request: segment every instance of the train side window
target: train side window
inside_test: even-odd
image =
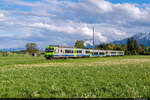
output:
[[[82,53],[82,50],[77,50],[77,53]]]
[[[98,55],[98,52],[92,52],[93,55]]]
[[[65,53],[73,53],[73,50],[65,50]]]
[[[111,54],[116,54],[116,52],[111,52]]]
[[[98,52],[93,53],[96,55],[98,55]]]
[[[120,52],[118,53],[121,55],[124,53]]]
[[[71,49],[71,53],[74,53],[73,49],[72,51]]]
[[[90,54],[90,51],[86,51],[86,54]]]
[[[104,52],[99,52],[99,55],[104,55]]]

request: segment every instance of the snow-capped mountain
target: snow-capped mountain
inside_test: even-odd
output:
[[[93,41],[89,40],[84,40],[84,46],[87,48],[92,48],[93,46]]]
[[[145,33],[147,32],[143,33],[140,33],[135,35],[134,38],[138,40],[146,40],[150,41],[150,32]]]
[[[85,39],[87,40],[84,40],[84,46],[87,48],[93,48],[93,40],[89,39]],[[104,42],[96,41],[95,42],[94,46],[98,46],[101,42],[101,44]]]
[[[146,32],[142,33],[139,33],[132,36],[135,40],[136,39],[138,44],[143,44],[145,46],[150,46],[150,32]],[[126,39],[124,39],[120,41],[113,41],[114,44],[126,44],[128,39],[127,37]]]

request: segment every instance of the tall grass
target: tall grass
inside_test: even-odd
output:
[[[61,97],[65,98],[72,97],[84,97],[84,98],[88,97],[92,98],[99,97],[105,97],[103,98],[113,97],[117,98],[124,97],[143,97],[145,98],[150,97],[150,56],[124,56],[122,57],[111,57],[91,58],[75,59],[71,59],[63,60],[65,59],[55,60],[46,60],[42,57],[0,57],[0,97],[3,98],[9,97],[8,98],[16,97],[19,98],[26,97],[30,97],[35,98],[40,97],[44,98],[51,97],[56,98]]]

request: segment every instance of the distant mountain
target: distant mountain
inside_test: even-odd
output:
[[[12,51],[16,51],[25,50],[25,48],[2,48],[4,49],[0,49],[0,51],[6,51],[4,52],[8,51],[11,52]]]
[[[2,48],[4,49],[0,49],[0,51],[6,52],[7,50],[7,52],[18,51],[25,50],[25,48]],[[38,48],[38,50],[43,51],[46,49],[44,48]]]
[[[135,35],[131,36],[135,39],[136,39],[138,44],[143,44],[145,46],[150,46],[150,32],[146,32],[144,33],[139,33]],[[127,37],[126,39],[124,39],[120,41],[113,41],[114,44],[126,44],[128,39]]]

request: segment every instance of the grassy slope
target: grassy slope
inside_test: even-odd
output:
[[[42,57],[0,57],[0,97],[150,97],[150,56],[126,56],[124,57],[115,57],[93,58],[76,59],[60,60],[51,60],[53,61],[46,60]]]

